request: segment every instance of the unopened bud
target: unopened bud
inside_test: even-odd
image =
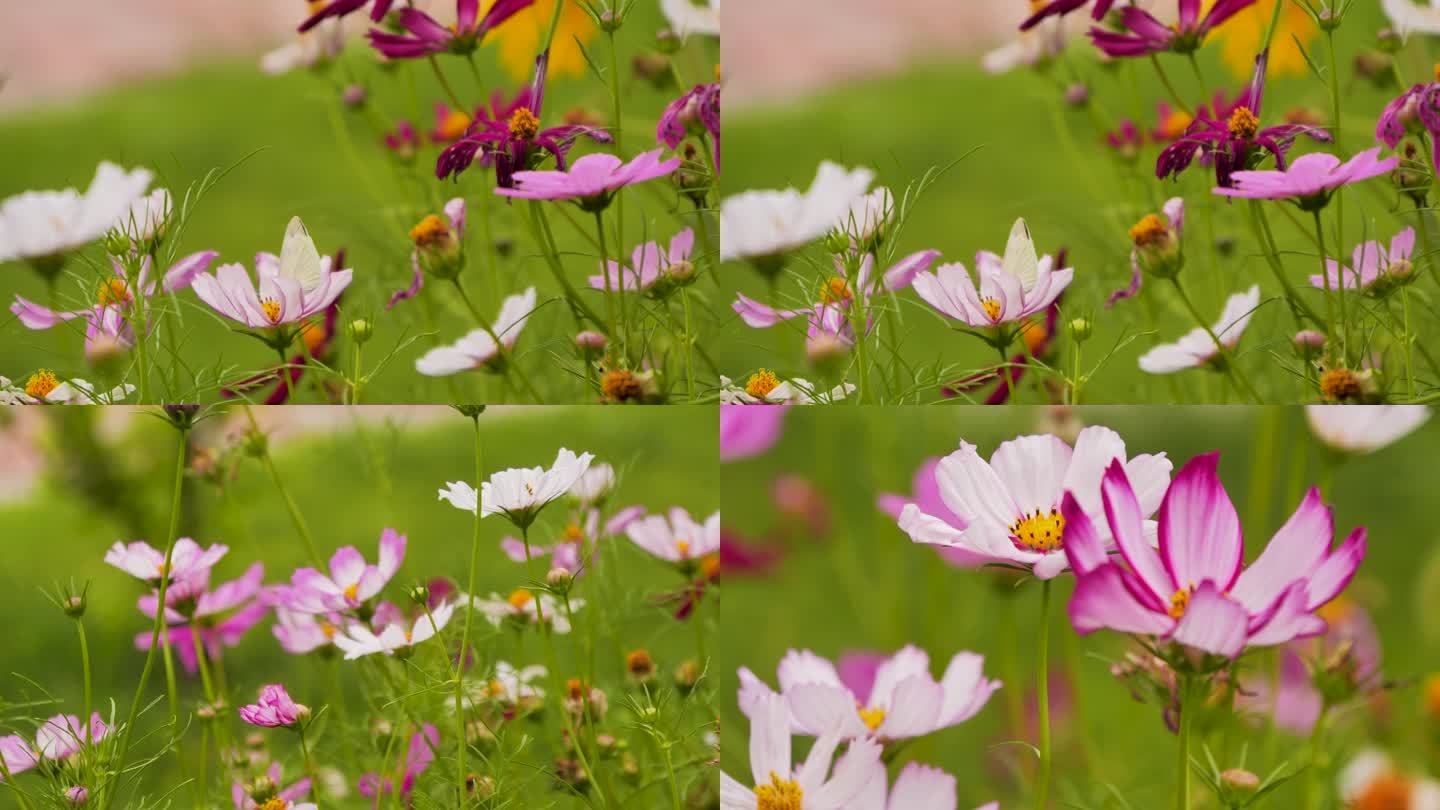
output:
[[[1220,783],[1222,788],[1231,799],[1253,796],[1260,788],[1260,779],[1256,774],[1240,768],[1232,768],[1222,772],[1220,776]]]
[[[374,330],[374,322],[367,318],[357,318],[348,322],[347,327],[347,332],[351,340],[358,345],[363,345],[373,336]]]
[[[1090,96],[1090,92],[1088,86],[1081,82],[1075,82],[1068,86],[1063,97],[1067,105],[1074,107],[1083,107],[1088,103]]]
[[[356,108],[362,105],[366,101],[367,95],[366,87],[358,83],[352,83],[344,88],[341,98],[343,104],[347,107],[352,108]]]
[[[1072,340],[1078,344],[1083,343],[1093,334],[1093,324],[1088,318],[1078,317],[1070,320],[1067,324],[1067,328]]]
[[[566,568],[557,566],[551,569],[548,573],[546,579],[547,586],[552,590],[562,595],[568,592],[574,581],[573,573]]]

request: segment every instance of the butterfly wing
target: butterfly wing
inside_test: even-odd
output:
[[[322,279],[320,259],[314,242],[300,218],[296,216],[291,219],[287,227],[280,256],[280,275],[298,281],[303,289],[308,291],[317,287]]]
[[[1028,291],[1034,288],[1038,273],[1038,259],[1033,241],[1024,218],[1019,218],[1013,225],[1007,243],[1003,260],[1003,268],[1004,272],[1019,279],[1024,290]]]

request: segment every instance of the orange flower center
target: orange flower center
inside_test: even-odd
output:
[[[471,117],[458,110],[451,110],[437,126],[436,133],[441,141],[454,141],[464,136],[471,123]]]
[[[1174,110],[1161,123],[1159,129],[1161,135],[1167,139],[1173,140],[1182,137],[1193,121],[1193,116],[1184,111]]]
[[[45,369],[40,369],[30,376],[25,385],[25,394],[38,399],[43,399],[51,393],[59,384],[59,380],[52,371]]]
[[[824,283],[820,290],[820,297],[823,304],[839,303],[851,300],[853,296],[846,279],[837,276],[831,278]]]
[[[713,580],[717,578],[720,572],[720,558],[718,554],[709,554],[701,559],[701,574],[708,580]]]
[[[690,544],[688,541],[680,540],[676,540],[676,548],[678,553],[681,558],[687,558],[689,555]]]
[[[772,771],[769,783],[756,786],[754,792],[757,802],[757,810],[802,810],[803,791],[797,782],[783,779]]]
[[[128,304],[132,299],[125,281],[119,278],[110,278],[100,284],[97,294],[97,305],[101,307],[113,305]]]
[[[1188,607],[1190,599],[1190,589],[1186,588],[1181,588],[1173,594],[1170,601],[1171,603],[1167,613],[1173,618],[1177,620],[1181,619],[1184,615]]]
[[[285,810],[289,807],[289,803],[283,799],[276,797],[268,800],[262,805],[259,806],[258,810]]]
[[[510,136],[523,140],[529,140],[535,138],[539,131],[540,121],[528,107],[519,107],[512,115],[508,124]]]
[[[1433,674],[1425,681],[1423,699],[1424,710],[1433,723],[1440,723],[1440,674]]]
[[[337,629],[335,625],[327,621],[321,622],[320,627],[322,633],[326,639],[333,639],[337,631]]]
[[[1065,520],[1058,510],[1051,509],[1047,512],[1036,511],[1016,521],[1009,527],[1012,539],[1019,545],[1029,550],[1039,552],[1048,552],[1062,548]]]
[[[1228,123],[1229,133],[1234,137],[1247,140],[1254,137],[1259,128],[1259,119],[1248,107],[1240,106],[1233,111]]]
[[[413,227],[410,232],[410,238],[417,247],[425,247],[435,243],[449,234],[450,228],[447,222],[439,216],[434,214],[429,214]]]
[[[346,587],[343,592],[347,601],[352,602],[357,601],[358,593],[358,583],[352,584]]]
[[[1388,772],[1379,776],[1366,785],[1363,791],[1352,800],[1348,806],[1349,810],[1410,810],[1411,806],[1412,786],[1409,780],[1397,773]]]
[[[1167,236],[1169,229],[1168,223],[1158,215],[1152,213],[1146,215],[1129,230],[1129,235],[1133,244],[1138,247],[1144,247],[1156,243]]]
[[[508,603],[517,611],[524,610],[529,603],[533,600],[533,596],[528,590],[522,589],[516,589],[507,598]]]
[[[993,322],[997,322],[1001,316],[1002,308],[1001,302],[995,298],[985,298],[981,300],[981,307],[989,320]]]
[[[860,718],[871,732],[875,732],[883,723],[887,714],[883,708],[865,708],[863,707],[858,709],[858,714]]]
[[[276,324],[279,322],[281,315],[281,306],[278,300],[268,298],[261,301],[260,305],[264,315],[269,323]]]
[[[1042,321],[1028,317],[1022,322],[1021,331],[1021,336],[1025,343],[1030,355],[1038,356],[1044,348],[1045,341],[1050,337],[1049,333]]]
[[[577,524],[571,523],[564,529],[563,541],[571,543],[581,543],[586,538],[583,529]]]
[[[746,393],[753,397],[764,399],[780,384],[777,376],[767,369],[762,368],[749,377],[746,386]]]

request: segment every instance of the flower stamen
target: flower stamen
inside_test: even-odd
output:
[[[1018,546],[1026,550],[1038,552],[1051,552],[1062,548],[1065,523],[1064,517],[1058,510],[1052,509],[1047,512],[1038,510],[1016,521],[1009,528],[1012,541]]]
[[[779,379],[774,373],[767,369],[762,368],[750,376],[746,385],[746,393],[755,398],[764,399],[779,385]]]
[[[883,708],[875,707],[863,707],[856,710],[861,720],[872,733],[878,730],[885,720],[886,712]]]
[[[754,791],[757,801],[757,810],[802,810],[803,792],[798,783],[793,780],[782,780],[780,776],[771,771],[769,783],[756,786]]]
[[[1167,612],[1170,617],[1177,620],[1182,619],[1188,609],[1191,595],[1191,588],[1181,588],[1172,595],[1170,602],[1170,606]]]
[[[418,247],[424,247],[436,243],[449,234],[451,228],[439,215],[430,214],[425,217],[411,229],[409,235],[412,242]]]
[[[1239,106],[1232,112],[1228,124],[1228,130],[1231,136],[1239,139],[1248,140],[1255,136],[1259,128],[1259,119],[1250,109],[1244,106]]]
[[[28,378],[25,387],[25,393],[29,396],[42,400],[58,387],[59,381],[55,373],[47,369],[39,369]]]
[[[119,278],[111,278],[101,283],[97,293],[97,305],[103,307],[130,303],[132,298],[125,281]]]
[[[995,298],[985,298],[981,300],[982,308],[989,319],[993,322],[997,322],[1001,316],[1002,310],[1002,306],[999,300]]]
[[[260,305],[263,313],[268,322],[272,324],[278,324],[281,316],[281,305],[277,299],[267,298],[260,301]]]
[[[510,119],[508,126],[509,132],[512,137],[521,140],[533,140],[539,132],[540,121],[530,109],[523,106],[515,110]]]

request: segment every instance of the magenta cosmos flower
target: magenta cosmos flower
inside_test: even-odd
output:
[[[1308,280],[1313,287],[1332,290],[1357,289],[1381,293],[1412,278],[1414,269],[1411,260],[1415,244],[1415,230],[1407,227],[1395,235],[1387,248],[1377,241],[1371,240],[1355,247],[1350,267],[1342,266],[1337,260],[1327,257],[1325,276],[1311,275]]]
[[[263,619],[270,608],[256,597],[262,592],[263,564],[257,562],[249,568],[241,578],[210,588],[207,581],[176,582],[167,590],[164,634],[170,646],[175,650],[188,673],[198,672],[197,635],[211,661],[219,659],[225,647],[235,647],[246,633]],[[151,594],[140,599],[139,607],[147,617],[154,618],[158,605],[157,595]],[[152,630],[137,633],[135,640],[137,648],[143,651],[150,650]]]
[[[80,718],[75,715],[57,715],[48,719],[37,729],[33,746],[20,735],[13,734],[0,737],[0,755],[12,776],[37,767],[43,759],[61,763],[81,752],[85,746],[103,740],[110,731],[98,713],[92,713],[88,728],[83,727]]]
[[[1074,274],[1074,268],[1053,269],[1054,259],[1048,255],[1038,259],[1027,227],[1022,218],[1013,225],[1004,258],[985,250],[976,255],[978,286],[962,263],[942,264],[934,273],[924,272],[914,275],[913,286],[920,298],[943,315],[977,328],[987,328],[1016,322],[1045,310],[1069,286]]]
[[[1083,7],[1092,0],[1050,0],[1039,5],[1033,13],[1020,25],[1020,31],[1028,30],[1048,17],[1064,15]],[[1104,18],[1109,11],[1115,0],[1095,0],[1091,13],[1094,20],[1098,21]]]
[[[1223,105],[1223,96],[1217,95],[1210,108],[1202,106],[1183,134],[1160,153],[1156,165],[1156,178],[1176,177],[1198,158],[1202,165],[1213,165],[1218,186],[1230,187],[1232,172],[1256,168],[1267,153],[1273,156],[1279,169],[1286,168],[1286,155],[1298,137],[1304,135],[1318,142],[1331,142],[1333,137],[1321,128],[1303,124],[1288,124],[1261,128],[1262,105],[1269,51],[1257,55],[1255,70],[1248,88],[1230,105]]]
[[[489,106],[480,108],[464,137],[441,152],[436,164],[436,178],[443,179],[457,176],[477,160],[482,167],[494,166],[497,187],[513,186],[515,172],[535,168],[546,152],[553,156],[559,169],[565,170],[568,151],[582,135],[600,143],[612,143],[614,138],[605,130],[589,126],[570,124],[543,129],[541,124],[548,55],[547,51],[537,57],[533,83],[519,92],[513,101],[506,103],[498,92],[492,98]]]
[[[152,260],[150,256],[143,257],[136,285],[137,290],[132,290],[127,282],[125,269],[115,258],[110,259],[116,277],[103,279],[97,291],[95,306],[75,311],[56,311],[30,301],[17,295],[10,309],[25,326],[33,330],[46,330],[60,323],[77,318],[84,318],[92,324],[103,323],[111,308],[120,313],[128,312],[134,301],[136,292],[148,299],[162,291],[168,293],[189,287],[196,275],[206,271],[219,253],[214,251],[203,251],[185,257],[177,261],[165,272],[159,286],[152,277]]]
[[[1390,173],[1398,166],[1398,158],[1379,159],[1379,146],[1360,153],[1343,163],[1338,157],[1327,153],[1311,153],[1298,158],[1286,169],[1270,171],[1238,171],[1232,174],[1232,187],[1216,187],[1214,193],[1224,196],[1253,199],[1278,200],[1291,200],[1307,211],[1317,210],[1327,205],[1334,190],[1342,186]]]
[[[447,52],[464,55],[472,52],[492,29],[533,4],[534,0],[497,0],[488,7],[483,15],[480,14],[480,0],[456,0],[456,23],[452,26],[443,25],[427,14],[410,6],[398,11],[398,23],[408,33],[396,34],[373,29],[367,34],[373,47],[389,59],[419,58]]]
[[[953,656],[939,682],[931,675],[929,655],[912,644],[873,666],[852,661],[843,673],[832,662],[806,650],[790,650],[782,660],[776,673],[781,692],[790,707],[792,732],[812,736],[838,732],[842,740],[871,739],[884,743],[921,736],[965,722],[979,712],[1001,684],[983,677],[983,656],[965,651]],[[754,723],[759,706],[777,694],[750,670],[742,667],[738,672],[741,684],[738,700],[741,709]]]
[[[1249,646],[1275,645],[1324,633],[1327,624],[1315,612],[1341,592],[1356,571],[1366,552],[1366,529],[1357,527],[1333,552],[1334,518],[1314,487],[1252,565],[1245,567],[1242,532],[1236,511],[1217,475],[1218,452],[1191,459],[1180,471],[1164,496],[1158,519],[1158,553],[1143,530],[1143,508],[1124,467],[1114,463],[1105,471],[1101,494],[1110,531],[1120,552],[1119,558],[1110,556],[1097,522],[1071,497],[1061,507],[1070,533],[1064,548],[1079,581],[1068,608],[1072,624],[1081,635],[1105,628],[1153,637],[1231,659]]]
[[[352,281],[353,269],[331,272],[332,258],[319,256],[314,243],[298,217],[293,217],[288,224],[280,256],[262,251],[254,258],[259,288],[241,264],[223,264],[214,274],[200,273],[193,278],[192,287],[199,298],[221,315],[252,329],[284,328],[322,312],[341,294]]]
[[[354,546],[341,547],[330,558],[328,576],[311,567],[301,568],[294,572],[284,603],[292,610],[315,614],[356,610],[379,594],[397,572],[405,557],[408,538],[387,527],[379,539],[378,563],[371,566]]]
[[[440,743],[439,733],[436,727],[428,723],[423,723],[420,731],[414,734],[410,740],[405,757],[405,766],[399,789],[399,796],[403,799],[409,796],[413,790],[416,779],[427,769],[435,757],[435,752]],[[363,775],[359,780],[358,789],[362,796],[375,799],[396,793],[396,787],[390,775],[382,776],[374,772]]]
[[[1407,134],[1427,134],[1432,145],[1432,166],[1440,166],[1440,107],[1440,81],[1422,85],[1414,85],[1388,104],[1377,121],[1376,140],[1393,150]]]
[[[687,136],[709,134],[711,151],[717,172],[720,164],[720,83],[715,83],[698,85],[668,105],[662,113],[657,126],[657,141],[675,150]]]
[[[282,684],[271,684],[263,686],[260,690],[257,703],[240,707],[238,713],[242,720],[249,724],[265,728],[292,727],[310,717],[310,708],[294,702]]]
[[[152,585],[157,585],[168,573],[174,581],[208,581],[209,572],[228,552],[228,546],[217,544],[203,549],[190,537],[177,538],[171,553],[169,565],[167,569],[164,549],[157,549],[142,541],[137,541],[127,544],[117,542],[105,553],[104,562]]]
[[[638,291],[652,298],[661,299],[678,287],[690,283],[694,278],[695,269],[691,259],[694,242],[694,231],[689,227],[677,233],[671,240],[666,250],[657,242],[648,242],[635,247],[629,265],[624,267],[615,261],[606,261],[601,275],[590,276],[587,281],[590,287],[597,290]]]
[[[721,462],[728,462],[757,456],[767,451],[778,441],[782,432],[784,415],[789,405],[752,405],[722,404],[719,409],[719,441]]]
[[[962,533],[968,526],[968,522],[951,511],[941,495],[939,482],[936,473],[942,458],[932,457],[927,459],[915,473],[912,484],[912,495],[908,497],[894,493],[881,493],[877,499],[877,507],[884,513],[898,521],[906,506],[913,504],[923,513],[935,517]],[[945,561],[954,566],[964,568],[976,568],[990,561],[990,557],[963,548],[939,546],[935,549]]]
[[[960,449],[940,461],[934,474],[942,503],[949,509],[948,517],[926,513],[918,503],[906,504],[899,517],[899,527],[916,542],[963,549],[993,562],[1025,567],[1041,579],[1051,579],[1066,570],[1071,523],[1061,511],[1063,497],[1071,494],[1089,515],[1102,516],[1101,480],[1107,466],[1119,462],[1138,483],[1142,520],[1159,508],[1173,463],[1163,454],[1141,454],[1127,460],[1125,442],[1116,432],[1100,425],[1082,429],[1073,449],[1053,433],[1024,436],[1000,444],[988,463],[979,456],[974,445],[961,441]],[[1106,546],[1113,541],[1104,534]]]
[[[327,1],[323,3],[308,16],[297,29],[301,33],[307,32],[325,19],[343,17],[365,6],[370,0],[331,0]],[[383,20],[393,4],[395,0],[374,0],[371,10],[371,20],[378,23]],[[315,9],[315,3],[310,3],[311,8]]]
[[[1173,26],[1162,22],[1137,5],[1125,6],[1120,12],[1120,22],[1126,32],[1122,33],[1096,27],[1091,29],[1088,36],[1109,57],[1134,57],[1170,51],[1178,53],[1191,53],[1198,49],[1212,30],[1240,11],[1254,4],[1255,0],[1218,0],[1211,5],[1208,12],[1201,16],[1202,0],[1178,0],[1178,20]]]
[[[670,175],[680,166],[680,159],[660,160],[661,150],[657,149],[640,154],[629,162],[609,153],[590,154],[579,158],[567,170],[545,171],[519,171],[514,176],[514,187],[496,187],[495,194],[514,198],[557,201],[574,201],[587,211],[599,211],[608,206],[615,192],[623,187]]]

